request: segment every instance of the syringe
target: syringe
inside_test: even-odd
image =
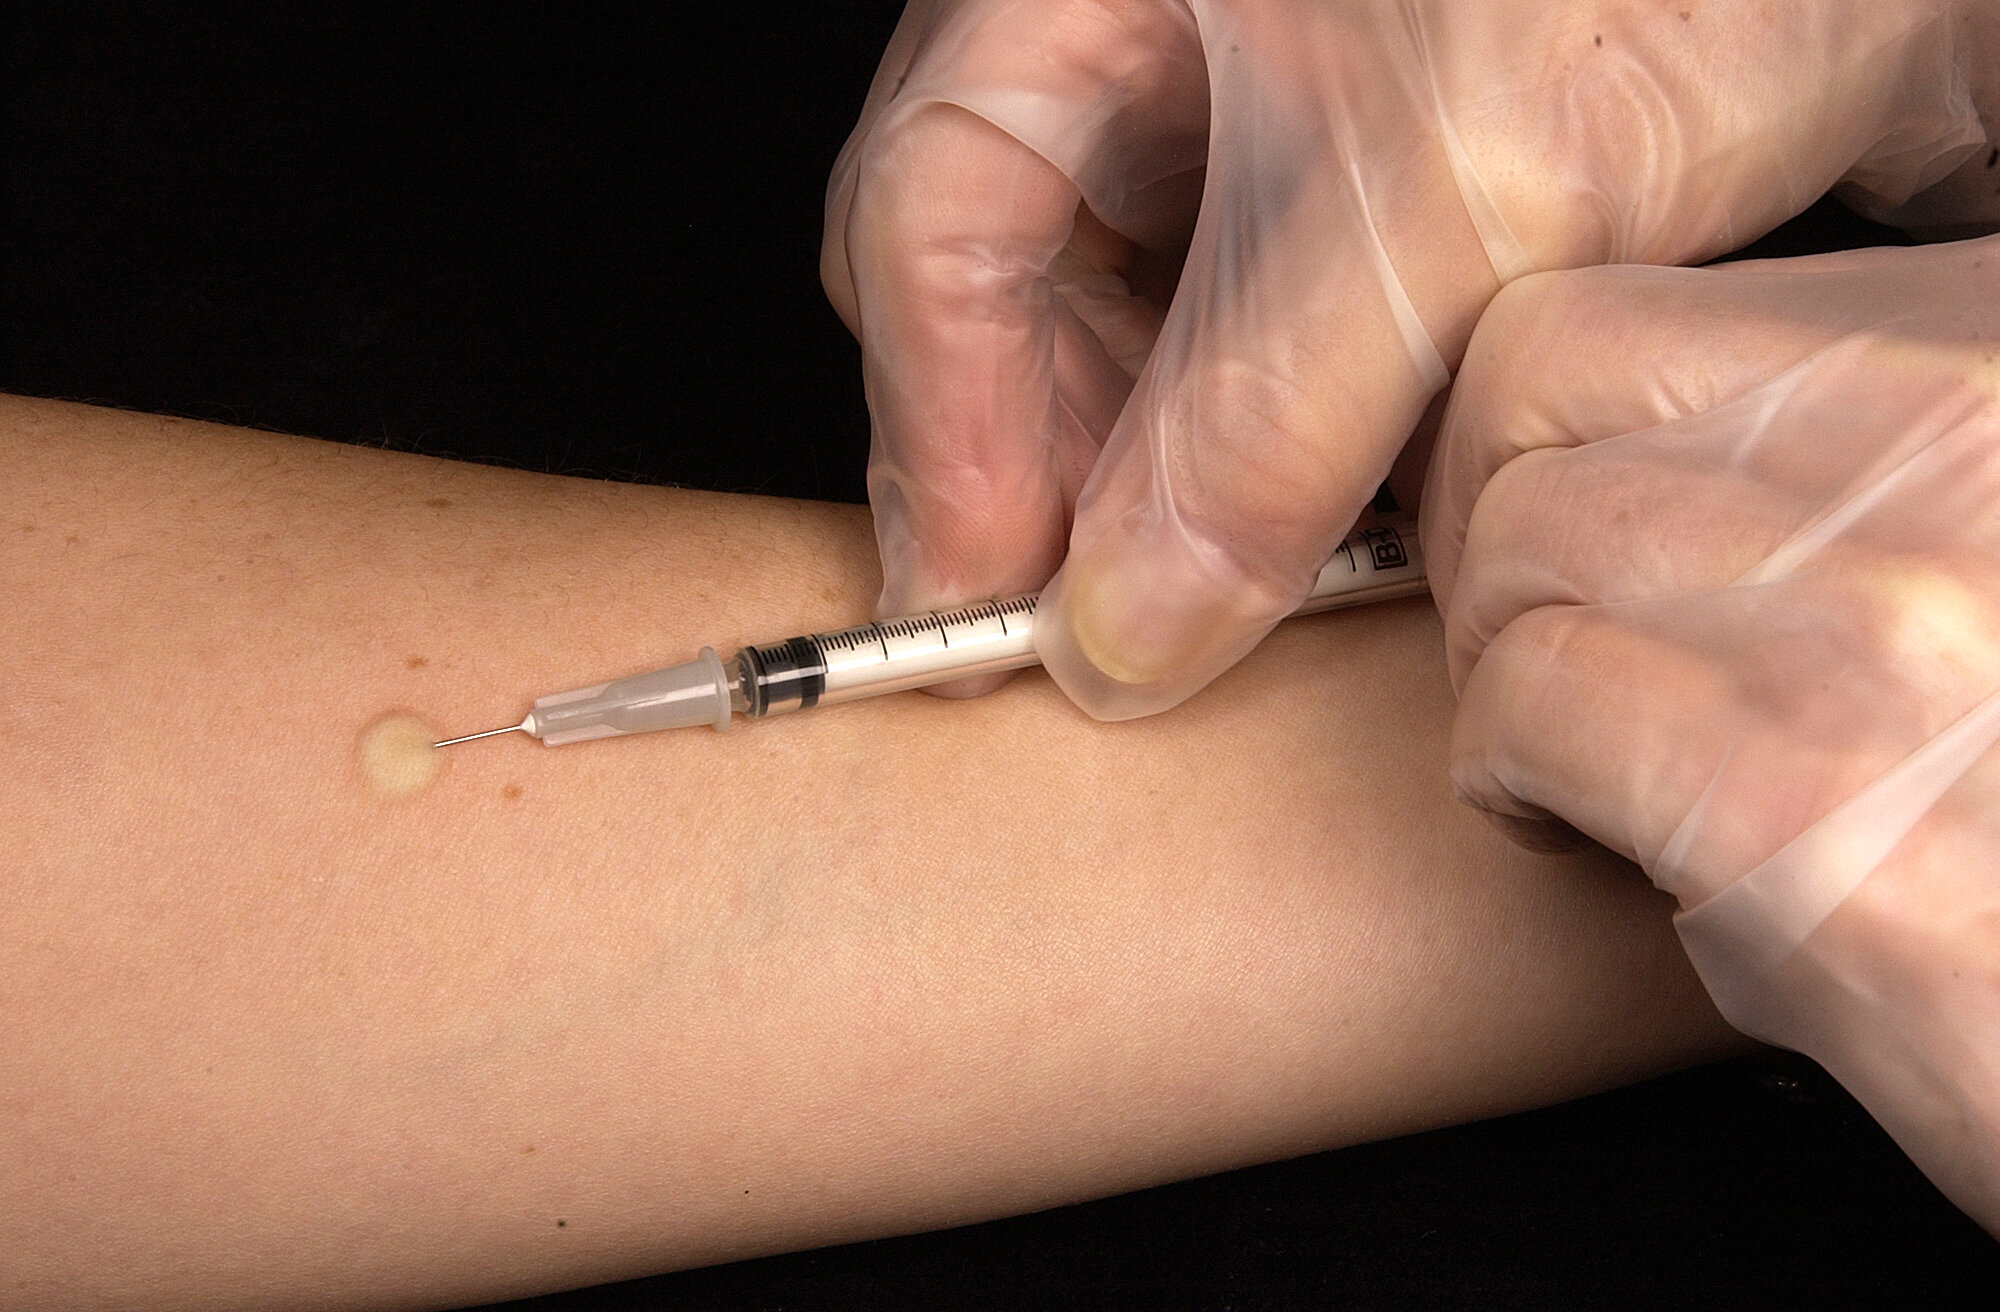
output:
[[[693,661],[584,688],[539,697],[521,724],[440,741],[436,747],[522,731],[550,746],[704,724],[724,731],[735,713],[755,718],[851,701],[989,673],[1038,665],[1032,634],[1039,593],[1023,596],[744,647],[726,660],[706,646]],[[1296,616],[1422,593],[1425,588],[1423,563],[1413,522],[1406,517],[1390,517],[1350,533],[1322,570],[1307,601],[1291,613]]]

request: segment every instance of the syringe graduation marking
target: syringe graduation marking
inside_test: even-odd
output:
[[[1030,595],[998,601],[989,601],[947,612],[935,612],[883,622],[877,621],[851,629],[815,635],[812,640],[824,649],[855,652],[865,643],[877,647],[886,661],[895,657],[889,646],[889,639],[920,639],[934,634],[940,646],[946,650],[952,647],[951,633],[954,628],[974,626],[990,620],[998,623],[1002,636],[1013,636],[1015,630],[1007,624],[1009,618],[1031,618],[1036,614],[1038,596]]]
[[[858,651],[865,639],[880,647],[885,658],[890,655],[886,643],[886,630],[878,621],[852,629],[815,635],[813,640],[823,648],[844,651]]]

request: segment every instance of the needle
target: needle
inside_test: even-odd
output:
[[[463,736],[434,743],[433,748],[440,748],[475,739],[493,736],[501,734],[526,730],[527,726],[523,724]]]

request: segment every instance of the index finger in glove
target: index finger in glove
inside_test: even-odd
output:
[[[1066,520],[1064,482],[1079,482],[1096,449],[1090,429],[1076,414],[1079,405],[1108,424],[1130,382],[1100,351],[1077,396],[1063,397],[1058,378],[1059,309],[1048,271],[1069,237],[1078,205],[1078,192],[1051,164],[989,124],[948,106],[933,106],[876,149],[867,167],[883,171],[884,185],[860,187],[845,247],[853,270],[865,384],[874,430],[868,481],[885,571],[884,612],[893,613],[1027,591],[1039,585],[1060,560]]]
[[[1142,226],[1174,192],[1172,178],[1199,166],[1206,88],[1181,65],[1171,5],[1097,6],[1051,0],[911,7],[833,180],[822,266],[829,293],[860,336],[874,435],[869,481],[886,576],[880,609],[895,612],[1029,590],[1044,581],[1060,558],[1070,503],[1131,385],[1131,356],[1148,348],[1156,314],[1140,296],[1107,293],[1087,248],[1123,241],[1095,218]],[[1107,112],[1107,96],[1136,102]]]

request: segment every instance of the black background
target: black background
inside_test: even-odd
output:
[[[421,3],[367,19],[313,10],[17,4],[0,12],[0,388],[549,471],[859,502],[867,431],[855,349],[817,288],[817,245],[824,180],[896,17],[896,3],[706,8],[699,24],[658,11],[594,7],[585,18]],[[1332,1153],[984,1226],[756,1261],[505,1305],[517,1309],[966,1307],[1211,1308],[1705,1308],[1994,1306],[2000,1249],[1944,1202],[1843,1092],[1807,1061],[1776,1053],[1707,1068],[1547,1111]],[[1894,239],[1825,204],[1756,247],[1773,255]]]

